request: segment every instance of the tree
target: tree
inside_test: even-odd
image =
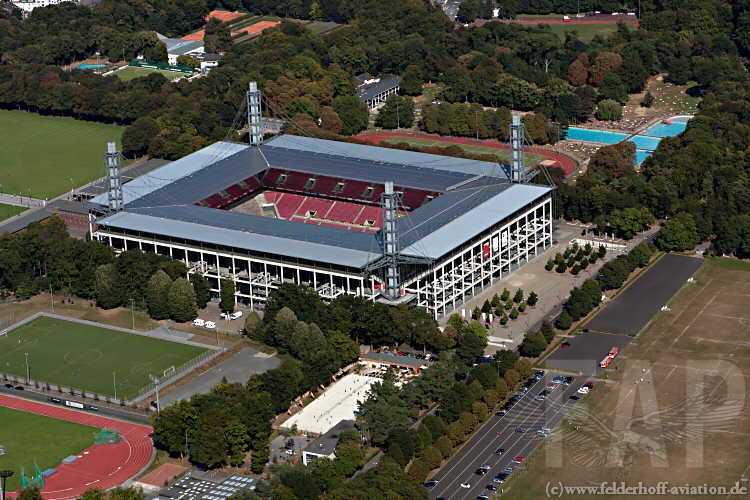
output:
[[[523,301],[524,293],[523,289],[518,289],[515,293],[513,298],[513,302],[517,304]]]
[[[98,306],[105,309],[109,309],[120,306],[123,301],[123,292],[120,281],[120,277],[114,264],[108,264],[97,267],[96,272],[96,301]]]
[[[284,113],[290,118],[301,114],[310,116],[314,120],[318,120],[318,112],[317,105],[310,99],[306,97],[296,97],[290,101],[284,108]]]
[[[606,120],[610,121],[619,120],[622,118],[622,107],[619,102],[615,101],[611,99],[605,99],[599,103],[596,113],[596,117],[600,120]]]
[[[196,317],[197,313],[196,294],[190,282],[185,278],[179,278],[173,282],[169,288],[168,296],[169,314],[172,319],[179,322],[185,322],[190,321]]]
[[[84,493],[78,496],[76,500],[107,500],[107,496],[105,492],[98,488],[89,488],[84,491]]]
[[[142,500],[144,497],[143,490],[141,487],[131,486],[118,486],[108,491],[109,495],[109,500]]]
[[[552,325],[548,320],[544,320],[540,328],[539,332],[545,339],[549,344],[554,339],[555,335],[554,329]]]
[[[477,359],[483,355],[487,342],[487,337],[485,328],[476,322],[465,326],[457,340],[456,355],[467,364],[474,363]]]
[[[509,315],[512,320],[516,320],[518,317],[519,316],[519,312],[517,308],[515,307],[513,307],[510,312]]]
[[[692,216],[686,212],[682,212],[666,221],[661,229],[657,243],[662,250],[671,251],[679,251],[688,250],[694,248],[700,241],[695,223]]]
[[[500,297],[501,301],[506,302],[507,302],[510,297],[510,293],[505,287]]]
[[[334,98],[331,105],[333,109],[342,121],[342,131],[344,135],[353,135],[367,128],[369,121],[369,111],[366,105],[353,95],[342,95]]]
[[[554,261],[550,258],[547,262],[545,266],[545,270],[550,271],[552,271],[555,265]]]
[[[589,64],[588,53],[582,52],[570,65],[568,69],[568,80],[571,85],[578,86],[585,85],[589,78],[588,69]]]
[[[34,485],[23,489],[16,497],[19,500],[43,500],[43,497],[38,487]]]
[[[140,117],[131,124],[123,131],[122,140],[123,154],[134,157],[144,155],[148,150],[154,137],[156,136],[160,129],[155,120],[149,117]]]
[[[177,65],[192,67],[194,69],[199,69],[201,65],[200,61],[196,58],[188,55],[181,55],[177,57]]]
[[[232,43],[232,38],[228,26],[221,21],[215,18],[210,18],[205,28],[204,41],[205,49],[207,53],[223,53],[231,47]]]
[[[235,305],[235,284],[233,280],[225,278],[221,279],[220,303],[220,307],[223,312],[233,312]]]
[[[640,105],[642,107],[650,108],[654,105],[655,100],[653,96],[650,91],[647,91],[643,99],[641,100]]]
[[[538,296],[533,290],[529,295],[527,299],[527,302],[529,306],[533,307],[537,304],[538,300]]]
[[[402,76],[401,82],[399,86],[401,91],[408,96],[416,96],[421,94],[423,82],[421,73],[421,67],[415,64],[407,67]]]
[[[623,105],[627,103],[629,98],[627,86],[616,73],[612,72],[607,74],[604,78],[599,88],[599,92],[601,100],[610,99],[616,101]]]
[[[388,97],[385,103],[380,109],[375,121],[376,126],[382,127],[388,129],[393,129],[402,127],[409,128],[412,126],[414,119],[414,101],[409,97],[398,96],[394,94]]]
[[[343,122],[331,107],[327,106],[322,106],[319,113],[320,119],[320,124],[321,128],[335,134],[340,135],[343,129]]]
[[[149,315],[155,319],[167,319],[170,315],[170,301],[168,294],[173,281],[167,273],[162,270],[158,270],[149,280],[148,284],[147,299],[147,304]]]
[[[562,330],[568,330],[572,325],[573,320],[567,310],[563,309],[563,310],[558,317],[556,321],[556,327]]]
[[[210,282],[200,273],[196,273],[191,276],[190,281],[196,294],[196,304],[199,309],[204,309],[208,303],[210,290]]]
[[[548,344],[542,335],[536,332],[529,332],[524,337],[524,339],[519,347],[519,352],[522,356],[529,357],[538,357],[546,348]]]
[[[602,82],[607,74],[617,69],[623,61],[620,55],[616,53],[603,51],[597,55],[594,63],[590,69],[590,83],[595,86],[599,86]]]

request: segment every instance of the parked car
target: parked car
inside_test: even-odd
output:
[[[558,385],[553,382],[549,382],[546,384],[546,388],[550,391],[552,391],[556,389]]]
[[[581,399],[579,395],[575,394],[571,396],[570,397],[569,399],[576,401],[580,400]]]
[[[594,387],[594,383],[590,381],[586,381],[588,382],[584,383],[584,387],[591,389]]]
[[[496,412],[496,416],[503,416],[507,413],[507,409],[503,408],[501,408]]]
[[[15,385],[15,390],[22,391],[26,390],[25,389],[23,386],[19,385],[17,385],[16,387]]]
[[[579,394],[586,395],[590,390],[588,387],[584,386],[577,390],[578,395]]]
[[[562,375],[556,375],[552,380],[553,383],[555,384],[559,384],[563,382],[564,378]]]
[[[525,433],[526,431],[526,429],[522,427],[518,427],[515,432],[521,434]]]
[[[205,323],[205,327],[209,329],[215,329],[216,327],[216,323],[212,321],[206,321]]]
[[[14,388],[13,384],[9,383],[5,383],[7,384],[4,384],[4,387],[9,389],[13,389]]]
[[[537,380],[539,380],[543,378],[544,374],[544,372],[542,371],[538,371],[534,374],[534,378]]]
[[[205,322],[203,319],[197,318],[193,320],[193,325],[196,326],[202,327],[205,326]]]
[[[505,449],[503,448],[499,448],[495,451],[495,455],[498,456],[500,456],[504,454],[505,453]]]
[[[567,376],[569,377],[565,377],[562,383],[564,385],[568,386],[572,384],[574,382],[575,378],[571,376]]]
[[[560,349],[565,349],[570,347],[572,345],[568,342],[566,341],[560,344]]]
[[[424,487],[430,489],[437,485],[439,481],[434,479],[431,479],[424,483]]]
[[[492,484],[489,484],[484,488],[490,491],[497,491],[497,487],[496,486]]]
[[[503,472],[507,474],[511,474],[513,472],[514,468],[513,466],[507,466],[504,470],[503,468]]]
[[[524,462],[524,457],[520,456],[516,456],[511,462],[516,464],[520,464]]]
[[[462,488],[467,489],[471,488],[471,485],[468,483],[464,483],[460,484],[461,489]]]

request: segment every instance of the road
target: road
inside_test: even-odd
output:
[[[483,493],[490,495],[494,493],[485,489],[486,485],[493,484],[491,479],[511,464],[516,470],[524,465],[515,465],[510,462],[516,456],[528,457],[544,438],[537,436],[536,432],[545,425],[553,429],[574,405],[575,401],[569,399],[588,379],[584,377],[577,378],[570,386],[559,385],[543,402],[534,399],[558,373],[548,371],[542,380],[533,386],[521,400],[503,417],[492,416],[485,424],[433,477],[440,482],[429,491],[430,499],[444,498],[452,500],[472,499]],[[483,476],[475,474],[476,469],[486,464],[491,466],[490,472]],[[499,448],[505,448],[505,453],[501,456],[496,456],[495,451]],[[522,434],[515,431],[521,426],[527,431]],[[470,484],[470,488],[461,488],[462,483]],[[502,485],[494,483],[500,492]]]

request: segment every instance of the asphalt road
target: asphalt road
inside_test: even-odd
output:
[[[523,398],[516,403],[508,414],[502,417],[492,416],[478,432],[443,466],[433,478],[440,482],[429,491],[430,499],[443,498],[452,500],[473,499],[484,493],[490,496],[494,493],[485,489],[486,485],[493,484],[492,479],[508,465],[513,465],[516,470],[524,465],[511,464],[511,460],[519,455],[525,458],[545,439],[535,434],[544,425],[554,428],[574,405],[575,401],[569,399],[588,379],[584,377],[577,378],[570,386],[559,385],[544,401],[538,401],[534,398],[541,392],[557,373],[547,372],[544,378],[532,387]],[[490,471],[483,476],[475,474],[476,469],[486,464],[491,466]],[[499,448],[505,448],[505,453],[501,456],[496,456],[495,451]],[[516,432],[517,427],[523,427],[527,431],[522,434]],[[461,488],[462,483],[470,484],[471,488]],[[500,492],[503,485],[494,483]]]

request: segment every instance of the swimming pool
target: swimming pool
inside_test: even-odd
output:
[[[644,135],[659,137],[672,137],[684,132],[687,126],[687,122],[677,122],[673,121],[671,124],[661,123],[655,125],[643,132]]]
[[[106,64],[82,64],[84,65],[80,65],[73,69],[83,69],[81,70],[90,69],[96,69],[104,67],[106,67]]]
[[[642,163],[646,158],[650,157],[653,153],[652,151],[648,151],[639,149],[637,149],[635,153],[636,158],[635,161],[635,165],[638,165]]]
[[[605,131],[573,127],[569,127],[565,138],[568,140],[575,140],[609,145],[618,143],[627,138],[628,134]]]
[[[652,137],[641,135],[636,135],[627,140],[636,145],[636,148],[641,149],[653,151],[657,148],[660,141],[661,141],[661,137]]]

